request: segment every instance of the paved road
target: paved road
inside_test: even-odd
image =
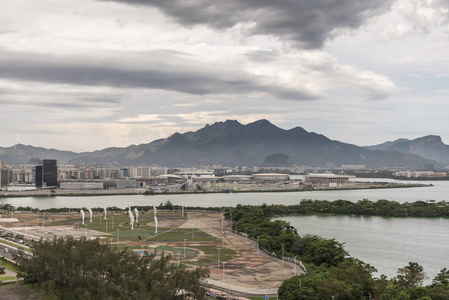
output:
[[[11,260],[13,260],[13,256],[16,252],[17,254],[17,249],[8,245],[5,244],[0,241],[0,255],[1,257],[5,257]]]

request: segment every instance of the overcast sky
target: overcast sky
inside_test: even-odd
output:
[[[449,145],[449,1],[444,0],[129,0],[16,0],[0,2],[0,146],[7,147],[18,143],[80,152],[145,143],[179,132],[193,131],[213,122],[235,119],[244,124],[265,118],[281,128],[288,129],[299,126],[337,140],[358,145],[370,145],[400,138],[412,139],[431,134],[440,135]]]

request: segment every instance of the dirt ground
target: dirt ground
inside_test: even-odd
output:
[[[258,253],[257,245],[251,246],[253,242],[231,232],[229,221],[222,221],[222,215],[218,213],[188,211],[187,219],[171,218],[160,218],[159,226],[167,228],[193,228],[198,229],[216,238],[218,241],[207,244],[211,246],[229,248],[236,252],[234,258],[219,266],[216,261],[212,260],[209,266],[210,272],[209,282],[215,286],[233,289],[251,293],[263,290],[272,291],[280,286],[283,281],[294,275],[294,270],[287,264],[283,265],[280,261]],[[74,224],[79,221],[79,214],[52,215],[45,221],[41,218],[37,219],[35,214],[17,214],[16,216],[20,219],[21,223],[3,223],[2,225],[16,232],[25,233],[29,235],[51,238],[55,235],[60,236],[71,235],[75,238],[86,235],[90,237],[105,234],[90,229],[86,232],[82,226],[79,230]],[[182,247],[182,242],[152,242],[150,238],[145,244],[150,249],[162,246]],[[201,250],[197,254],[189,255],[185,258],[187,264],[191,261],[199,260],[208,257]],[[129,242],[127,246],[139,246],[141,242]],[[190,242],[191,250],[195,250],[195,245]],[[179,258],[183,262],[183,255],[178,255],[175,259]],[[28,299],[26,298],[4,298],[0,299]],[[53,222],[58,222],[58,226],[51,226]],[[23,222],[27,219],[27,227]],[[48,226],[43,226],[46,221]]]
[[[222,224],[222,219],[220,213],[189,212],[187,222],[182,225],[181,228],[197,228],[223,241],[217,244],[218,247],[230,248],[237,252],[237,257],[225,263],[224,270],[222,263],[219,269],[217,265],[210,267],[210,279],[217,285],[223,286],[223,276],[224,278],[224,286],[242,287],[253,289],[271,289],[279,287],[283,281],[294,275],[294,270],[290,267],[265,256],[258,254],[258,251],[253,249],[251,246],[252,241],[248,240],[241,236],[231,233],[230,228],[230,222],[224,221]]]

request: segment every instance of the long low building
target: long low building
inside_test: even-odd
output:
[[[104,185],[103,182],[87,182],[79,181],[77,182],[62,182],[60,183],[60,187],[61,189],[70,190],[91,190],[104,189]]]
[[[252,180],[252,176],[250,175],[225,175],[221,177],[224,181],[237,182],[243,182],[250,181]]]
[[[333,187],[343,186],[347,186],[349,183],[349,178],[353,178],[356,176],[347,175],[343,173],[341,173],[337,175],[330,172],[326,172],[328,173],[319,173],[309,174],[304,176],[304,184],[324,186]]]
[[[273,173],[261,173],[257,174],[253,174],[252,176],[254,181],[283,181],[291,179],[289,178],[291,177],[287,174]]]

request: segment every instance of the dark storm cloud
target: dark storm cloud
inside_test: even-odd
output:
[[[239,23],[255,23],[253,27],[247,33],[251,35],[265,34],[277,37],[281,40],[293,42],[296,46],[307,49],[314,49],[322,47],[325,41],[334,37],[334,30],[355,29],[361,26],[368,18],[376,16],[385,12],[391,7],[393,0],[264,0],[199,0],[195,1],[177,0],[98,0],[96,1],[119,2],[128,4],[152,6],[159,9],[166,15],[174,19],[182,25],[189,26],[204,24],[218,30],[227,29]]]
[[[0,78],[6,78],[15,80],[54,83],[62,83],[89,86],[103,86],[129,88],[143,88],[163,90],[199,95],[216,94],[244,94],[258,92],[270,94],[277,98],[296,100],[314,100],[317,96],[305,90],[282,86],[275,83],[267,82],[267,78],[256,76],[229,68],[222,68],[205,64],[199,64],[192,60],[176,54],[159,50],[137,54],[133,57],[130,53],[116,53],[111,56],[106,55],[96,59],[84,57],[67,57],[28,53],[18,53],[0,52]]]

